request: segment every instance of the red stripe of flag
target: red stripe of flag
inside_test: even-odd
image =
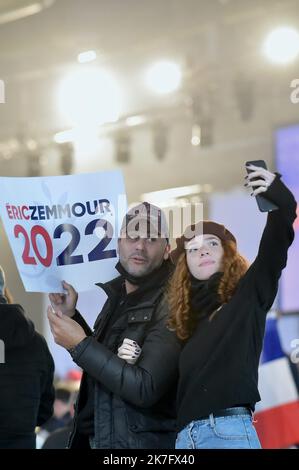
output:
[[[254,424],[263,448],[286,448],[299,443],[299,400],[282,405],[257,412],[254,416]]]

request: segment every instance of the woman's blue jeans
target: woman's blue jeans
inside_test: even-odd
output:
[[[177,436],[176,443],[176,449],[260,449],[261,447],[256,431],[252,423],[252,418],[251,414],[244,412],[244,414],[216,417],[211,413],[208,418],[190,422]]]

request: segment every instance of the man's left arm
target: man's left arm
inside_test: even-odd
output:
[[[166,325],[167,306],[165,301],[158,308],[155,317],[155,322],[149,330],[142,346],[142,353],[136,365],[129,364],[97,341],[94,337],[88,337],[83,340],[73,358],[78,365],[98,382],[102,384],[111,391],[133,405],[143,407],[150,407],[162,397],[177,378],[178,372],[178,361],[181,345],[174,332],[169,331]]]

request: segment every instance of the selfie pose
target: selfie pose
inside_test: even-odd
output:
[[[167,328],[167,309],[163,291],[174,269],[169,257],[168,227],[164,213],[156,206],[145,202],[130,209],[124,218],[118,243],[119,261],[115,267],[121,275],[105,284],[97,284],[107,293],[107,299],[95,323],[94,332],[89,328],[84,319],[75,308],[78,295],[70,284],[64,283],[67,294],[49,294],[52,307],[48,307],[48,316],[55,341],[69,351],[75,363],[83,369],[83,373],[71,437],[68,444],[69,448],[116,449],[174,449],[176,434],[176,400],[178,365],[181,344],[174,333]]]
[[[293,223],[296,217],[296,200],[280,179],[280,175],[250,164],[246,169],[250,172],[246,178],[245,186],[252,189],[252,196],[260,195],[278,207],[269,213],[256,258],[251,267],[239,253],[234,235],[222,225],[211,221],[204,221],[187,228],[183,236],[177,240],[177,248],[171,254],[177,266],[171,281],[168,295],[170,310],[169,326],[176,331],[178,338],[184,342],[179,364],[178,409],[178,434],[176,442],[176,449],[229,448],[261,448],[252,420],[255,403],[261,399],[258,390],[258,368],[264,335],[266,316],[276,296],[280,275],[287,262],[287,251],[294,238]]]

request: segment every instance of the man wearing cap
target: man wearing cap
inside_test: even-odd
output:
[[[124,218],[118,242],[119,261],[116,266],[121,276],[105,284],[98,284],[109,297],[95,323],[93,333],[75,308],[78,295],[69,284],[64,283],[67,295],[50,294],[50,300],[55,313],[49,307],[48,315],[52,331],[56,342],[70,351],[73,360],[84,370],[69,447],[74,448],[90,447],[116,449],[133,448],[175,448],[175,402],[178,358],[180,351],[180,343],[173,333],[166,327],[167,308],[163,295],[166,283],[172,271],[172,264],[169,258],[169,246],[167,226],[163,212],[157,207],[148,203],[143,203],[130,210]],[[117,354],[124,342],[129,351],[135,351],[131,362]]]

